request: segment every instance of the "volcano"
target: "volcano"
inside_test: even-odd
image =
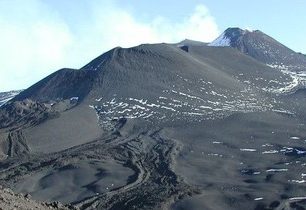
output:
[[[45,202],[57,201],[81,209],[263,209],[288,209],[305,208],[303,167],[306,163],[305,94],[306,57],[289,49],[261,31],[249,31],[230,27],[218,38],[209,44],[188,39],[176,44],[145,44],[130,48],[115,48],[99,56],[80,69],[64,68],[55,72],[3,103],[0,109],[0,184],[18,193],[31,194],[33,199]]]

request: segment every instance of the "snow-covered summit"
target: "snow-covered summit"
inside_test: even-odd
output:
[[[231,40],[226,36],[224,32],[219,36],[219,37],[212,42],[207,45],[209,46],[230,46]]]
[[[261,62],[265,64],[274,65],[284,65],[288,67],[293,71],[297,71],[299,72],[304,71],[306,64],[305,56],[302,55],[295,52],[282,44],[268,35],[259,30],[244,30],[237,27],[227,29],[216,39],[207,45],[209,46],[218,47],[224,47],[226,46],[234,48],[247,55],[252,57]]]
[[[21,92],[23,90],[12,90],[14,91],[4,92],[0,92],[0,107],[13,98]]]
[[[228,28],[216,39],[207,45],[210,46],[214,46],[218,47],[220,46],[224,47],[227,46],[231,46],[231,43],[235,42],[240,37],[244,35],[248,32],[250,32],[251,31],[241,29],[239,28]]]

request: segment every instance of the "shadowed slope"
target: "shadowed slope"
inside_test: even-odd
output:
[[[37,199],[59,200],[72,203],[82,209],[182,209],[210,208],[215,209],[265,209],[288,205],[304,206],[290,199],[297,199],[303,188],[297,185],[303,182],[303,174],[300,170],[305,161],[305,148],[303,139],[306,135],[303,117],[298,117],[303,111],[285,103],[284,97],[291,96],[299,87],[295,77],[282,71],[276,70],[234,48],[216,48],[185,40],[183,47],[167,44],[142,45],[128,49],[116,48],[98,57],[79,70],[64,69],[54,73],[26,90],[10,102],[0,108],[0,117],[6,116],[0,131],[0,140],[3,159],[0,163],[0,184],[11,187],[19,192],[30,193]]]
[[[262,32],[258,30],[253,31],[243,30],[239,28],[227,28],[216,40],[209,44],[209,46],[229,46],[235,48],[244,53],[256,59],[261,62],[266,64],[282,66],[284,65],[294,71],[300,71],[306,69],[306,61],[305,56],[295,52],[282,44],[276,40]]]

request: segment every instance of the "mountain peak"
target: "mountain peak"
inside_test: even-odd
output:
[[[228,28],[216,39],[212,42],[207,45],[210,46],[232,46],[232,43],[234,43],[241,37],[248,33],[252,33],[248,30],[244,30],[238,27],[231,27],[229,28]]]
[[[260,32],[260,30],[256,30],[242,29],[238,27],[231,27],[227,28],[224,32],[228,35],[244,35],[248,33],[253,33]]]
[[[249,32],[249,30],[245,29],[245,30],[238,27],[230,27],[228,28],[223,32],[227,33],[242,34],[247,33],[245,32]]]
[[[293,51],[279,42],[263,32],[259,30],[250,31],[246,29],[244,30],[240,28],[236,27],[231,27],[233,28],[228,28],[215,40],[208,44],[208,46],[219,47],[232,47],[237,49],[243,53],[248,55],[266,64],[286,64],[286,66],[296,66],[297,63],[305,63],[305,58],[298,54]],[[301,67],[294,67],[295,69]]]
[[[238,27],[229,27],[216,39],[207,45],[210,46],[227,46],[236,47],[237,43],[242,42],[240,41],[244,39],[247,37],[248,40],[251,36],[254,39],[259,39],[263,38],[264,39],[268,39],[271,41],[272,41],[271,37],[270,37],[261,31],[259,30],[254,30],[242,29]]]
[[[182,40],[181,42],[174,44],[177,45],[178,47],[187,46],[206,46],[207,44],[207,43],[199,41],[187,39]]]

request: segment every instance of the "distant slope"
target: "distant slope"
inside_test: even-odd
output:
[[[186,46],[206,46],[208,43],[203,42],[199,41],[189,40],[191,39],[186,39],[176,44],[175,45],[179,47]]]
[[[167,44],[154,44],[152,45],[142,45],[131,48],[116,48],[96,58],[79,70],[63,69],[52,74],[22,92],[14,98],[12,102],[0,110],[1,124],[5,134],[2,138],[3,152],[15,150],[11,154],[18,155],[18,147],[22,154],[30,152],[53,152],[95,140],[103,134],[103,130],[111,130],[122,118],[129,119],[141,119],[159,126],[180,122],[193,122],[224,117],[238,111],[248,112],[270,110],[274,107],[275,102],[266,95],[291,91],[291,78],[283,73],[272,69],[234,49],[221,49],[204,46],[185,45],[189,50],[183,50],[179,47]],[[9,145],[10,138],[14,138],[15,146]],[[12,132],[18,128],[18,135]],[[54,134],[54,130],[60,131]]]
[[[1,92],[0,93],[0,107],[5,104],[5,103],[13,98],[21,92],[23,90],[13,90],[15,91]]]
[[[303,82],[306,75],[291,66],[304,66],[297,58],[294,63],[280,64],[268,63],[276,56],[277,48],[289,52],[279,44],[259,33],[235,30],[230,41],[220,37],[218,46],[231,45],[226,47],[207,46],[202,43],[186,40],[180,44],[147,44],[129,48],[115,48],[99,56],[80,69],[60,69],[25,90],[13,99],[0,107],[0,184],[23,193],[30,193],[35,199],[70,203],[83,209],[252,209],[304,209],[305,205],[305,173],[301,170],[305,165],[306,150],[305,145],[305,92]],[[257,45],[264,42],[268,47],[277,46],[267,54]],[[231,46],[232,42],[239,44],[242,48]]]
[[[84,98],[90,90],[93,84],[94,72],[81,70],[69,69],[65,68],[57,71],[38,82],[22,92],[14,98],[14,101],[29,99],[41,101],[59,100],[72,98],[77,96],[80,99]]]
[[[295,52],[282,44],[276,40],[262,32],[258,30],[253,31],[243,30],[239,28],[227,28],[218,38],[212,42],[207,45],[212,46],[228,46],[233,47],[246,54],[266,64],[284,66],[290,70],[297,71],[301,71],[306,69],[306,60],[305,56]]]

